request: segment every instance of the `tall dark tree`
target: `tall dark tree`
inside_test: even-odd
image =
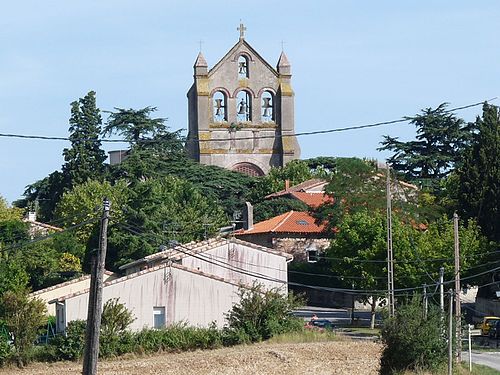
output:
[[[70,125],[69,129],[70,135],[71,147],[63,150],[65,162],[62,168],[64,174],[68,181],[66,187],[70,188],[75,185],[82,183],[89,179],[97,179],[103,176],[105,169],[104,162],[106,158],[105,152],[102,150],[99,138],[101,131],[102,120],[99,109],[96,105],[96,95],[94,91],[90,91],[85,97],[71,103],[71,117],[69,121]]]
[[[463,163],[457,171],[459,180],[458,189],[458,205],[462,218],[476,218],[485,235],[492,240],[500,242],[500,114],[497,107],[484,104],[482,118],[478,117],[476,121],[477,132],[471,145],[464,154]]]
[[[409,118],[411,124],[415,125],[417,129],[416,140],[407,142],[399,141],[396,137],[384,136],[380,150],[388,150],[395,153],[387,160],[396,171],[403,173],[408,180],[413,181],[417,180],[436,183],[442,178],[449,174],[452,168],[459,159],[464,146],[469,141],[471,133],[469,126],[462,120],[447,110],[447,104],[443,103],[435,109],[427,108],[413,118]]]
[[[130,109],[115,108],[116,112],[112,112],[109,117],[107,124],[103,130],[103,134],[107,136],[114,134],[118,134],[124,137],[133,146],[139,144],[148,144],[151,139],[152,138],[164,135],[167,131],[166,120],[165,118],[152,118],[151,114],[156,112],[157,108],[149,106],[138,110]]]

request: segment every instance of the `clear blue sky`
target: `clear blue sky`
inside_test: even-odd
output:
[[[68,134],[69,103],[94,89],[97,93],[98,106],[105,111],[115,107],[138,108],[150,105],[158,107],[158,116],[167,117],[172,130],[187,127],[187,92],[192,82],[192,66],[199,49],[199,40],[203,40],[203,52],[210,66],[214,65],[238,39],[237,27],[241,18],[247,27],[246,40],[272,64],[276,64],[284,39],[286,52],[292,65],[296,112],[296,132],[318,130],[395,119],[417,113],[422,108],[450,102],[452,106],[460,106],[500,95],[500,1],[441,1],[291,1],[254,0],[250,1],[136,1],[122,0],[50,1],[29,0],[3,2],[0,18],[0,133],[14,133],[63,136]],[[0,138],[0,194],[10,201],[19,198],[26,185],[44,177],[62,165],[62,148],[69,146],[66,142],[21,140]],[[384,133],[409,139],[415,134],[411,126],[399,124],[368,130],[299,138],[303,159],[320,155],[372,157],[383,159],[388,155],[375,151]],[[459,114],[470,121],[481,111],[479,107]]]

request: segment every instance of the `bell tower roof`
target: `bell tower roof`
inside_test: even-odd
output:
[[[194,64],[194,67],[208,67],[208,64],[201,51],[200,51],[198,55]]]
[[[282,51],[279,58],[277,65],[277,69],[280,74],[290,74],[291,69],[291,65],[284,51]]]

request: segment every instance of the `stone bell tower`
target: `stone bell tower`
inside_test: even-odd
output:
[[[221,60],[210,69],[202,53],[199,53],[194,65],[194,82],[187,94],[189,130],[186,147],[190,156],[201,163],[208,165],[215,165],[254,176],[266,174],[272,166],[283,166],[291,160],[299,158],[300,149],[294,133],[294,94],[291,84],[291,66],[284,52],[280,55],[276,69],[266,62],[247,42],[244,35],[246,28],[240,23],[240,39],[226,54]]]

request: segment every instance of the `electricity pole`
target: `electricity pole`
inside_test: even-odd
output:
[[[444,313],[444,269],[442,266],[439,271],[439,279],[440,297],[440,308],[442,313]]]
[[[453,216],[454,230],[454,239],[455,273],[455,291],[456,295],[455,304],[456,334],[457,345],[456,350],[456,361],[459,362],[461,361],[461,307],[460,292],[461,288],[460,283],[460,259],[459,236],[458,229],[459,219],[456,211]]]
[[[83,368],[82,375],[96,375],[99,350],[99,337],[102,313],[102,303],[103,283],[107,245],[107,229],[108,225],[110,204],[108,200],[104,197],[103,204],[103,212],[101,220],[99,249],[96,255],[95,251],[92,256],[91,284],[89,294],[87,323],[85,341]]]
[[[424,307],[423,305],[424,313],[424,319],[427,319],[428,311],[428,299],[427,290],[427,286],[425,283],[423,286],[423,301]]]
[[[386,189],[387,209],[387,260],[388,290],[388,294],[389,316],[393,318],[395,313],[394,284],[393,259],[392,234],[392,209],[390,179],[390,167],[387,163]]]
[[[452,346],[453,340],[453,291],[451,288],[449,291],[449,317],[448,338],[448,375],[452,375],[453,359],[453,344]]]

